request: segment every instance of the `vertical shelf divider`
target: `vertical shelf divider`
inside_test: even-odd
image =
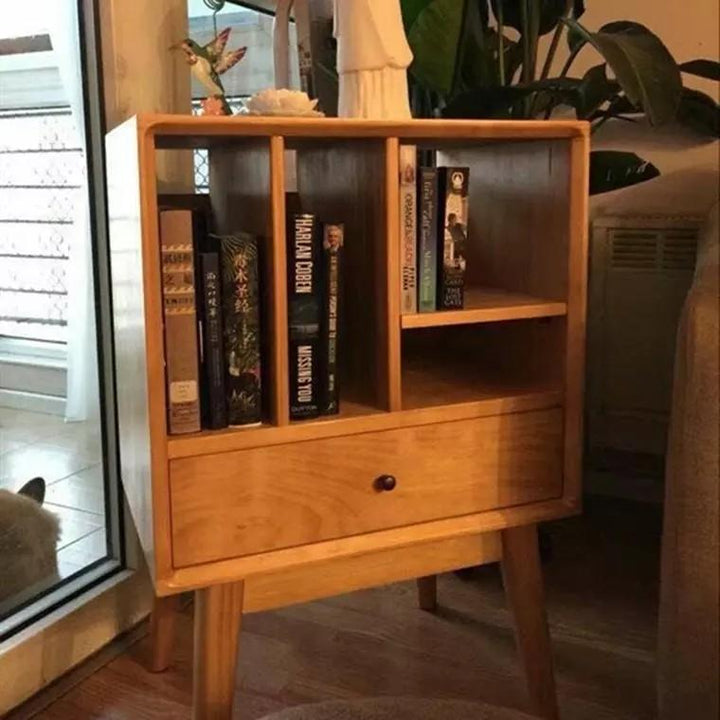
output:
[[[382,278],[383,297],[380,306],[380,327],[385,337],[384,354],[379,367],[384,368],[385,392],[389,411],[401,411],[401,347],[400,289],[401,285],[399,224],[400,201],[399,184],[399,139],[395,137],[388,137],[385,144],[385,216],[386,223],[384,252],[378,253],[381,267],[377,277]]]
[[[283,426],[289,424],[289,397],[287,316],[286,249],[285,167],[284,162],[285,143],[283,136],[271,136],[270,141],[270,219],[271,255],[268,274],[268,283],[271,299],[270,305],[271,359],[271,375],[274,384],[271,395],[271,413],[273,425]]]

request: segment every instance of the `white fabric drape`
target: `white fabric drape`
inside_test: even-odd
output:
[[[68,301],[67,387],[65,416],[67,421],[84,421],[99,417],[99,400],[92,258],[92,243],[87,180],[84,176],[81,188],[77,190],[67,277]],[[47,12],[49,34],[53,50],[77,130],[79,145],[85,149],[86,141],[84,117],[83,84],[79,37],[78,0],[50,0],[34,10]]]

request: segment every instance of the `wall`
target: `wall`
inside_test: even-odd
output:
[[[656,165],[663,174],[660,178],[632,188],[595,197],[592,201],[592,214],[667,213],[705,214],[718,198],[718,164],[720,148],[717,141],[709,141],[679,128],[656,130],[643,125],[635,126],[621,121],[607,124],[595,135],[593,146],[597,148],[633,150]],[[678,3],[667,0],[586,0],[586,12],[580,21],[589,29],[597,31],[604,23],[615,20],[632,20],[644,24],[661,38],[678,62],[699,58],[719,59],[720,55],[720,12],[718,0],[690,0]],[[685,85],[703,91],[718,100],[718,83],[684,75]],[[578,75],[600,61],[599,55],[587,47],[579,56],[572,75]]]

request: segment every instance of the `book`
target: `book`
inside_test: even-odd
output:
[[[411,314],[417,312],[417,249],[417,181],[416,177],[417,159],[417,148],[413,145],[401,145],[399,157],[400,173],[400,231],[401,253],[401,314]]]
[[[172,435],[200,431],[199,373],[198,364],[197,323],[195,296],[195,280],[193,260],[193,222],[191,210],[160,210],[160,237],[166,379],[168,432]]]
[[[462,309],[464,305],[464,279],[466,267],[466,254],[468,223],[468,195],[469,167],[445,167],[439,169],[438,241],[440,258],[438,265],[437,309]]]
[[[228,425],[235,426],[261,423],[261,379],[259,270],[257,238],[245,232],[221,237],[223,340],[224,344],[226,397]]]
[[[419,281],[418,296],[418,308],[420,312],[432,312],[436,310],[437,295],[438,215],[438,169],[433,167],[421,167],[418,173],[418,274]]]
[[[295,213],[288,217],[287,246],[288,280],[288,322],[290,418],[296,420],[317,417],[319,413],[320,390],[321,318],[321,305],[322,299],[320,238],[316,218],[313,214]]]
[[[341,279],[341,259],[344,240],[344,225],[325,223],[323,227],[323,275],[324,279],[322,317],[322,354],[323,358],[320,409],[321,415],[337,414],[339,410],[338,347],[339,331],[339,291]]]
[[[201,252],[199,256],[200,280],[199,305],[200,324],[201,408],[202,426],[211,429],[218,429],[226,427],[228,423],[225,384],[225,366],[223,350],[223,341],[220,261],[218,252]]]

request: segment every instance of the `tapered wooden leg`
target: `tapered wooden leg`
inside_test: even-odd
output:
[[[422,577],[417,579],[418,597],[419,607],[423,610],[433,612],[437,609],[437,577],[434,575]]]
[[[243,582],[236,582],[202,589],[195,592],[193,715],[193,720],[227,720],[231,718],[236,675],[238,642],[243,602]]]
[[[518,649],[524,668],[530,697],[534,713],[547,720],[557,720],[558,712],[549,634],[547,623],[536,526],[532,525],[502,530],[502,565],[504,585],[508,604],[514,616]]]
[[[178,609],[177,596],[169,596],[167,597],[155,597],[150,621],[151,651],[150,668],[152,672],[161,672],[166,670],[171,662],[175,632],[176,614]]]

